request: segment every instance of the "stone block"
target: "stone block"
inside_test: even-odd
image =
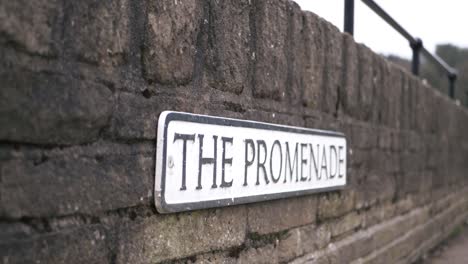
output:
[[[406,72],[403,72],[402,77],[401,93],[400,106],[400,129],[410,129],[411,115],[411,110],[410,106],[411,98],[410,78]]]
[[[68,76],[46,73],[36,73],[14,69],[10,69],[6,72],[0,72],[0,81],[2,85],[0,92],[0,139],[4,141],[40,144],[64,145],[85,143],[95,141],[98,137],[101,130],[107,125],[112,110],[113,98],[111,91],[103,85],[78,79]]]
[[[164,0],[162,1],[149,1],[147,17],[148,19],[145,36],[145,43],[143,47],[143,63],[145,78],[149,81],[164,84],[186,84],[192,81],[195,57],[197,53],[197,38],[200,31],[202,23],[208,23],[203,18],[203,8],[199,0],[179,1]]]
[[[278,240],[275,250],[277,253],[279,263],[284,263],[289,261],[303,254],[303,247],[304,247],[303,243],[307,243],[307,241],[302,241],[302,237],[299,229],[288,230],[288,232],[284,239]]]
[[[370,208],[369,210],[365,212],[363,217],[362,224],[363,227],[366,228],[373,226],[391,218],[395,216],[395,212],[396,210],[395,206],[391,203],[389,202],[385,202],[387,203],[380,204]]]
[[[0,258],[3,263],[98,263],[106,263],[110,262],[110,253],[108,245],[109,241],[109,236],[106,229],[100,225],[91,225],[89,226],[63,230],[56,232],[41,234],[22,239],[0,240]]]
[[[321,95],[322,91],[324,71],[323,66],[325,63],[325,54],[324,56],[325,40],[324,31],[321,27],[322,23],[320,23],[321,18],[314,14],[309,12],[304,12],[304,29],[303,33],[304,43],[304,66],[303,71],[304,87],[302,103],[308,107],[316,110],[320,110]]]
[[[338,192],[332,192],[320,195],[318,199],[318,219],[322,221],[329,218],[333,218],[341,216],[349,212],[354,209],[355,203],[355,194],[354,190],[346,190]]]
[[[404,113],[400,112],[402,111],[401,105],[402,105],[401,97],[403,82],[403,73],[399,67],[395,67],[391,63],[389,64],[390,70],[389,75],[386,79],[386,89],[388,90],[390,98],[389,101],[389,126],[393,128],[399,129],[401,125],[400,122],[400,116]]]
[[[334,238],[356,229],[360,227],[361,225],[362,220],[362,216],[356,212],[352,212],[339,219],[330,222],[331,237]]]
[[[60,14],[60,8],[56,0],[43,0],[35,1],[19,0],[17,1],[2,1],[0,8],[0,35],[2,35],[0,43],[5,44],[10,44],[16,46],[18,50],[23,50],[31,54],[35,54],[43,56],[53,56],[56,52],[54,44],[53,32],[55,28],[55,24]]]
[[[113,137],[128,139],[155,139],[156,137],[157,123],[158,117],[162,110],[166,110],[159,99],[154,97],[148,98],[144,98],[143,96],[126,93],[121,93],[116,96],[115,103],[116,104],[111,121],[111,124],[109,130]],[[167,109],[172,109],[167,106]]]
[[[330,241],[331,234],[328,225],[322,225],[318,227],[313,225],[309,225],[291,229],[284,233],[283,232],[267,235],[263,235],[269,239],[267,244],[260,247],[252,246],[247,243],[247,246],[256,248],[255,251],[248,249],[244,251],[251,254],[245,254],[251,256],[255,252],[257,256],[262,256],[262,253],[270,252],[271,256],[267,259],[273,263],[285,263],[294,259],[307,253],[315,252],[319,249],[322,249],[326,247]]]
[[[340,88],[339,93],[341,112],[350,117],[359,118],[359,66],[358,62],[359,62],[357,46],[352,36],[344,33],[343,38],[343,58],[344,62],[343,69],[344,72],[343,77],[343,84]]]
[[[344,69],[343,64],[343,35],[337,28],[327,21],[321,19],[321,27],[324,31],[324,35],[326,40],[326,45],[322,52],[325,54],[325,62],[323,72],[323,81],[321,103],[321,110],[325,112],[325,113],[336,114],[339,103],[338,100],[342,100],[338,96],[338,91],[342,88],[343,73]]]
[[[253,81],[253,96],[259,98],[268,98],[276,100],[282,100],[286,97],[287,73],[287,53],[286,46],[288,29],[287,24],[288,18],[287,1],[283,0],[279,1],[267,0],[253,2],[255,13],[254,19],[255,31],[251,33],[255,39],[255,47],[252,56],[254,68],[253,71],[254,76]]]
[[[245,250],[241,253],[237,262],[240,264],[258,263],[260,264],[279,263],[279,262],[276,250],[275,252],[275,247],[272,243],[263,247],[257,248],[249,248]]]
[[[358,45],[357,47],[359,60],[358,64],[359,80],[359,103],[360,107],[359,114],[360,120],[367,121],[372,120],[373,111],[374,95],[374,87],[373,82],[374,78],[373,73],[373,66],[372,60],[373,54],[370,49],[363,45]]]
[[[316,196],[309,196],[311,195],[302,197],[285,199],[259,203],[248,205],[247,209],[248,213],[248,230],[252,233],[265,234],[277,232],[304,225],[315,223],[316,218],[317,202]]]
[[[325,248],[329,243],[331,239],[331,233],[330,226],[326,223],[317,226],[311,225],[297,228],[299,232],[298,234],[301,248],[303,253],[310,253],[317,250]]]
[[[87,146],[80,146],[60,149],[28,151],[28,149],[12,150],[9,158],[3,160],[0,164],[0,173],[2,177],[0,184],[0,190],[2,194],[0,206],[0,217],[7,218],[36,217],[45,217],[65,215],[78,213],[93,214],[144,204],[150,204],[152,200],[154,177],[154,144],[136,144],[132,146],[116,144],[97,143]]]
[[[251,58],[250,49],[250,45],[251,34],[249,25],[250,21],[249,13],[250,7],[249,1],[245,0],[239,1],[215,1],[210,1],[211,14],[209,20],[210,25],[207,38],[206,62],[205,69],[206,85],[213,88],[238,94],[242,92],[249,84],[249,67]]]
[[[286,92],[291,105],[296,106],[300,106],[302,102],[304,93],[304,69],[306,65],[306,58],[305,60],[306,51],[309,47],[305,46],[304,35],[303,33],[305,28],[304,23],[304,16],[298,4],[292,1],[287,1],[288,15],[288,26],[286,47],[287,61],[287,81]]]
[[[369,173],[366,177],[362,182],[357,188],[356,193],[356,207],[359,208],[365,207],[366,208],[373,205],[378,202],[382,202],[392,200],[399,185],[397,183],[392,175],[386,174],[378,175]]]
[[[351,261],[359,258],[360,257],[365,256],[371,252],[373,248],[372,245],[372,234],[368,232],[358,232],[335,243],[331,243],[328,247],[329,251],[328,255],[329,255],[330,264],[351,263]]]
[[[64,18],[65,48],[70,50],[74,57],[79,61],[96,65],[117,66],[124,64],[126,62],[129,51],[130,32],[129,23],[129,1],[125,0],[85,0],[81,1],[69,1],[67,8],[67,13]]]
[[[373,52],[371,54],[371,62],[372,68],[371,75],[372,94],[369,95],[373,98],[370,105],[371,109],[370,120],[374,125],[380,125],[385,124],[384,122],[388,111],[387,109],[389,104],[388,100],[389,100],[385,86],[385,75],[388,74],[385,60],[379,55]]]
[[[216,251],[228,248],[240,246],[244,242],[246,231],[246,216],[245,207],[238,206],[234,207],[211,210],[198,211],[180,214],[162,215],[157,215],[136,221],[131,221],[120,224],[118,238],[118,250],[116,258],[116,263],[152,263],[161,262],[167,260],[178,259],[212,251]]]
[[[364,150],[366,151],[373,148],[377,146],[378,134],[376,131],[376,128],[374,128],[368,124],[361,124],[357,123],[357,124],[352,123],[346,125],[348,143],[350,148]]]

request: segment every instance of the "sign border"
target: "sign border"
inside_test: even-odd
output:
[[[257,195],[245,197],[220,199],[216,200],[176,204],[168,204],[165,200],[165,185],[166,167],[162,164],[166,164],[167,142],[165,139],[167,136],[167,130],[168,126],[171,121],[181,121],[205,124],[210,124],[226,126],[252,128],[313,135],[340,137],[344,138],[347,146],[347,141],[344,133],[322,130],[305,128],[254,121],[195,114],[183,112],[171,111],[163,111],[160,115],[158,121],[156,147],[156,161],[155,174],[154,197],[157,211],[161,213],[169,213],[211,208],[235,205],[287,198],[322,192],[334,190],[342,190],[347,184],[337,186],[313,189],[261,195]]]

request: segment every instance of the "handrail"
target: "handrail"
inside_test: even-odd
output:
[[[407,31],[384,10],[376,3],[372,0],[361,0],[365,4],[391,26],[406,39],[407,39],[413,52],[412,63],[412,73],[417,76],[419,73],[419,66],[420,62],[419,57],[421,53],[435,64],[442,68],[446,72],[449,82],[449,96],[454,99],[455,83],[457,76],[457,70],[450,66],[442,59],[436,55],[431,53],[425,48],[421,39],[414,37]],[[344,31],[352,35],[354,32],[354,0],[345,0]]]

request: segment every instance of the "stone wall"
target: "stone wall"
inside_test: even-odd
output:
[[[466,219],[468,211],[468,111],[405,71],[387,61],[316,15],[302,10],[292,1],[240,0],[177,0],[145,1],[115,0],[16,0],[0,2],[0,260],[4,263],[222,263],[408,263],[414,261],[449,234],[454,227]],[[156,126],[159,113],[165,109],[340,131],[346,134],[348,142],[348,186],[344,190],[275,201],[165,215],[156,213],[153,201]]]

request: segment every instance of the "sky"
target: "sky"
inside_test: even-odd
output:
[[[421,38],[425,47],[434,54],[436,44],[445,44],[450,43],[462,47],[468,47],[468,5],[468,1],[463,0],[373,0],[379,5],[403,27],[413,36]],[[355,0],[354,29],[354,36],[356,41],[364,44],[376,52],[387,55],[392,54],[407,58],[411,58],[412,53],[408,43],[405,39],[376,14],[363,3],[359,0]],[[343,31],[344,0],[293,0],[300,5],[303,10],[311,11],[332,23]]]

